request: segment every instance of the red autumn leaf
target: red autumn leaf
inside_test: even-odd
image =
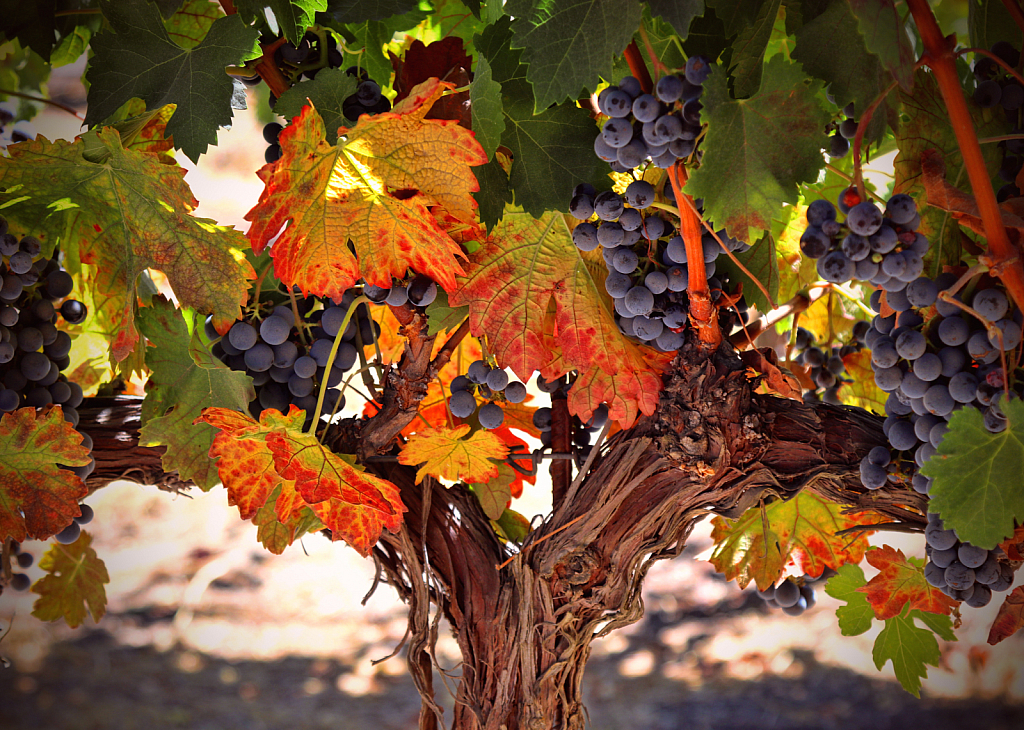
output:
[[[789,501],[778,500],[766,506],[763,513],[759,505],[752,507],[736,520],[714,517],[712,539],[716,545],[710,561],[728,580],[736,579],[741,588],[754,580],[761,591],[779,579],[789,565],[794,566],[792,573],[819,577],[826,567],[837,569],[845,563],[859,563],[867,548],[869,531],[839,537],[836,533],[853,526],[879,522],[882,517],[872,512],[841,514],[842,507],[805,490]]]
[[[389,52],[396,79],[394,88],[397,93],[396,102],[405,99],[413,88],[431,78],[435,78],[452,83],[458,88],[467,87],[470,81],[467,71],[472,68],[472,60],[465,52],[462,39],[456,36],[448,36],[426,46],[417,38],[405,52],[404,60]],[[431,119],[449,119],[458,121],[466,129],[472,128],[469,90],[443,96],[435,102],[424,118]]]
[[[89,450],[81,446],[82,436],[63,417],[62,409],[58,406],[38,415],[34,408],[22,408],[4,415],[0,420],[0,542],[9,538],[19,542],[29,539],[46,539],[66,528],[80,512],[78,501],[89,493],[83,481],[71,471],[60,469],[59,466],[84,466],[90,462]]]
[[[497,436],[487,430],[479,430],[466,438],[470,431],[469,424],[463,424],[451,429],[442,426],[424,430],[409,438],[399,454],[399,462],[404,465],[420,466],[415,477],[418,485],[426,475],[441,479],[479,483],[485,483],[499,476],[497,464],[492,459],[501,461],[507,456],[508,448]]]
[[[1024,626],[1024,586],[1017,586],[1006,598],[999,610],[991,628],[987,641],[991,645],[997,644],[1015,633]]]
[[[799,380],[792,375],[786,373],[779,368],[777,356],[772,348],[757,348],[741,352],[740,356],[746,366],[763,375],[765,384],[771,391],[783,397],[799,400],[802,398],[802,390]]]
[[[473,255],[466,278],[448,299],[454,306],[469,305],[471,331],[478,336],[486,335],[498,362],[524,381],[537,369],[546,377],[558,376],[571,368],[580,372],[569,396],[569,410],[586,422],[600,403],[608,403],[610,417],[629,426],[640,413],[653,414],[662,388],[661,372],[671,357],[633,343],[622,334],[615,323],[610,301],[603,289],[604,264],[591,268],[574,245],[562,214],[548,213],[538,219],[520,211],[508,211]],[[556,312],[552,320],[546,315],[552,303]],[[552,361],[548,345],[553,343],[555,348]]]
[[[911,610],[918,609],[926,612],[947,615],[958,604],[927,582],[924,575],[923,566],[910,561],[901,551],[888,546],[870,550],[866,554],[867,562],[882,571],[858,591],[865,593],[878,619],[889,619],[901,614],[908,602]]]
[[[368,283],[390,287],[393,277],[403,278],[409,269],[428,275],[447,291],[455,288],[455,275],[463,273],[457,258],[463,251],[440,227],[428,208],[441,204],[458,219],[473,220],[477,206],[471,194],[479,189],[471,168],[486,163],[486,155],[471,133],[451,121],[423,119],[431,104],[451,85],[433,79],[415,88],[410,96],[388,113],[362,117],[352,130],[343,128],[336,146],[326,144],[322,118],[308,105],[281,134],[282,158],[263,167],[258,174],[266,185],[258,204],[245,215],[253,224],[248,233],[253,249],[259,254],[283,228],[271,251],[277,276],[286,284],[299,286],[303,291],[337,299],[362,276]],[[354,244],[355,256],[347,249],[349,240]]]
[[[1013,535],[998,546],[1006,553],[1006,555],[1012,561],[1024,561],[1024,525],[1017,526]]]

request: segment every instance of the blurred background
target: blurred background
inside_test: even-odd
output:
[[[6,592],[0,597],[0,654],[9,666],[0,670],[0,729],[231,729],[414,729],[420,703],[399,649],[405,630],[405,608],[385,584],[362,604],[374,578],[374,565],[346,547],[313,534],[275,558],[257,545],[255,526],[240,519],[221,488],[179,496],[128,483],[115,483],[92,496],[94,546],[110,572],[107,615],[76,630],[30,617],[33,594]],[[646,612],[641,622],[596,642],[584,683],[591,726],[597,730],[751,728],[871,728],[1024,728],[1024,637],[1018,634],[994,648],[984,642],[1000,602],[966,613],[959,642],[945,645],[940,668],[930,668],[920,701],[899,688],[888,665],[879,673],[870,655],[878,627],[857,638],[841,637],[834,617],[838,603],[817,590],[817,605],[796,619],[769,609],[753,593],[723,581],[705,560],[711,526],[700,524],[683,556],[651,569],[644,592]],[[250,111],[236,112],[233,125],[196,167],[180,155],[202,216],[245,230],[244,214],[256,203],[263,186],[254,173],[263,163],[262,123],[270,121],[264,100],[249,90]],[[437,655],[448,676],[434,678],[442,706],[449,710],[460,658],[454,640],[442,629]],[[82,110],[81,63],[56,69],[49,88],[51,98]],[[33,123],[37,134],[73,139],[80,121],[66,112],[47,107]],[[529,517],[549,509],[546,474],[512,506]],[[882,533],[872,539],[923,556],[921,537]],[[38,560],[47,546],[29,541],[22,547]],[[34,566],[26,571],[34,581],[43,573]]]

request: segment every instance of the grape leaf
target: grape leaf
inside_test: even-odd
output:
[[[757,92],[761,84],[763,65],[765,54],[781,4],[781,0],[772,0],[758,4],[757,15],[742,25],[736,38],[732,45],[733,50],[730,67],[730,72],[734,80],[734,93],[737,98],[748,97]],[[717,6],[716,11],[720,12],[721,8]]]
[[[1000,542],[1014,533],[1014,521],[1024,523],[1024,490],[1020,489],[1022,468],[1024,464],[1024,403],[1015,399],[1008,404],[1001,403],[1009,421],[1006,430],[998,434],[992,434],[985,428],[982,414],[976,409],[966,408],[954,413],[949,422],[949,429],[935,454],[921,467],[921,473],[932,478],[929,509],[939,514],[948,529],[954,529],[961,540],[991,550]]]
[[[853,536],[836,536],[838,532],[853,526],[880,522],[880,516],[872,512],[863,512],[852,515],[842,514],[842,507],[804,490],[788,501],[778,500],[765,507],[763,515],[760,506],[752,507],[734,521],[719,516],[712,519],[712,538],[716,546],[709,561],[729,580],[736,579],[739,586],[744,588],[753,579],[762,591],[781,577],[786,565],[795,565],[800,573],[815,577],[820,576],[826,567],[836,569],[848,562],[859,563],[868,547],[867,538],[871,531],[862,531]]]
[[[84,466],[90,462],[89,450],[81,446],[82,436],[63,417],[62,408],[56,406],[38,415],[33,407],[23,408],[4,414],[0,420],[0,541],[11,539],[20,542],[30,539],[44,540],[66,528],[80,512],[78,500],[89,494],[84,482],[72,472],[57,467],[61,466]]]
[[[844,404],[863,408],[881,414],[885,412],[885,403],[887,399],[887,394],[879,388],[875,382],[871,360],[871,351],[865,348],[849,354],[842,358],[847,373],[854,382],[844,383],[840,386],[839,394]]]
[[[349,51],[357,51],[362,45],[362,50],[359,60],[359,65],[367,70],[370,77],[384,84],[390,79],[392,72],[392,64],[383,51],[383,47],[392,42],[396,34],[415,27],[429,15],[417,6],[404,14],[391,16],[379,21],[369,20],[357,23],[350,23],[342,27],[345,35],[354,36],[358,42],[346,44]]]
[[[778,301],[780,280],[779,261],[774,240],[767,232],[746,251],[735,254],[737,259],[767,290],[773,301]],[[737,266],[727,254],[721,253],[716,261],[717,271],[727,273],[732,284],[742,283],[744,296],[747,303],[762,312],[769,312],[774,308],[772,304],[750,276]]]
[[[826,594],[847,604],[837,608],[836,613],[842,636],[855,636],[865,633],[871,626],[874,616],[874,611],[866,597],[859,589],[865,585],[866,579],[860,566],[852,563],[848,563],[840,567],[837,574],[828,580],[825,589]]]
[[[1024,525],[1020,525],[1016,527],[1013,536],[999,544],[999,548],[1003,550],[1011,561],[1024,561]]]
[[[876,639],[872,651],[872,656],[877,669],[881,669],[891,660],[896,677],[904,689],[916,697],[920,697],[921,678],[928,676],[926,665],[937,666],[941,656],[934,632],[928,628],[921,628],[914,624],[915,618],[922,619],[925,614],[905,607],[902,613],[886,621],[883,629]]]
[[[613,56],[623,53],[640,23],[641,5],[635,0],[560,0],[554,3],[531,0],[509,0],[505,7],[506,13],[516,19],[512,25],[514,47],[524,49],[522,59],[529,67],[527,74],[536,98],[535,111],[539,112],[553,104],[577,98],[585,88],[595,89],[600,77],[610,78]]]
[[[659,16],[672,25],[678,35],[685,38],[687,36],[690,24],[694,17],[702,15],[704,11],[704,3],[699,0],[649,0],[648,4],[652,15]]]
[[[185,5],[164,21],[164,26],[171,41],[182,48],[188,50],[199,45],[217,19],[224,16],[224,12],[218,4],[212,3],[207,0],[186,0]]]
[[[798,182],[814,182],[823,163],[821,150],[827,143],[823,130],[829,119],[816,97],[821,82],[807,80],[798,66],[777,55],[767,62],[761,89],[747,100],[731,100],[726,84],[726,74],[719,69],[713,71],[704,85],[702,120],[709,124],[704,144],[704,164],[694,172],[685,187],[687,193],[705,200],[705,216],[712,220],[716,228],[724,228],[733,236],[745,241],[755,241],[771,227],[771,221],[784,202],[796,203]]]
[[[472,194],[479,205],[479,221],[490,231],[501,218],[507,205],[511,205],[513,201],[513,195],[509,183],[509,177],[499,158],[502,154],[498,152],[488,164],[472,168],[477,179],[480,190]]]
[[[466,279],[460,279],[460,287],[448,296],[454,306],[469,305],[471,330],[476,336],[488,335],[493,353],[502,367],[510,367],[524,383],[536,371],[548,365],[544,358],[550,347],[544,342],[548,305],[553,301],[556,311],[556,348],[560,348],[562,368],[576,368],[580,374],[569,395],[569,410],[586,422],[600,402],[608,402],[610,417],[626,425],[633,423],[639,412],[653,414],[662,385],[661,374],[666,358],[625,338],[616,326],[601,281],[597,281],[574,245],[562,214],[547,213],[538,219],[518,210],[509,209],[478,250],[471,255]]]
[[[234,5],[238,12],[247,23],[267,17],[265,8],[269,8],[283,35],[293,44],[298,44],[304,35],[308,27],[314,25],[316,12],[328,10],[328,0],[234,0]]]
[[[501,85],[492,79],[491,70],[486,57],[481,56],[478,60],[470,90],[470,95],[473,125],[473,130],[489,160],[493,157],[505,128],[505,123],[501,100]]]
[[[329,0],[326,12],[330,14],[338,21],[344,23],[359,23],[369,20],[382,20],[392,16],[406,13],[418,8],[419,4],[418,0]]]
[[[76,628],[84,622],[87,612],[97,622],[104,616],[106,604],[106,595],[104,585],[111,581],[105,565],[91,546],[92,536],[83,530],[77,540],[69,545],[54,543],[39,561],[39,568],[48,573],[33,584],[32,591],[40,596],[33,604],[32,615],[43,621],[55,621],[62,618],[70,628]]]
[[[484,483],[474,483],[469,485],[472,491],[477,497],[485,514],[489,519],[496,520],[500,519],[512,497],[510,486],[516,479],[518,473],[507,464],[503,463],[498,465],[498,475]]]
[[[286,525],[300,513],[304,502],[332,533],[332,540],[343,539],[365,557],[376,543],[383,528],[397,531],[405,511],[396,486],[362,471],[342,456],[329,451],[311,434],[301,432],[305,413],[292,406],[288,414],[283,415],[271,409],[263,412],[258,423],[246,415],[223,408],[205,408],[195,423],[207,423],[220,430],[211,447],[210,456],[217,459],[218,472],[229,491],[229,501],[238,505],[244,519],[254,515],[280,485],[275,507],[278,520]]]
[[[921,561],[912,558],[908,560],[901,550],[885,546],[866,552],[867,562],[880,571],[867,585],[859,589],[866,596],[878,619],[887,619],[899,616],[907,605],[912,609],[948,615],[958,604],[926,581]]]
[[[492,460],[504,460],[509,450],[498,438],[488,431],[480,429],[465,439],[470,430],[469,424],[461,424],[452,429],[442,426],[420,431],[409,438],[399,454],[399,464],[419,467],[416,477],[417,485],[427,476],[443,480],[474,482],[486,482],[498,478],[498,467]]]
[[[913,83],[914,65],[916,61],[914,50],[899,12],[892,0],[849,0],[850,7],[857,20],[858,28],[863,37],[867,50],[880,58],[884,66],[905,91],[912,91]]]
[[[426,206],[442,204],[449,214],[465,220],[473,220],[476,205],[470,193],[478,188],[470,166],[486,163],[486,156],[470,132],[447,120],[424,120],[423,116],[448,85],[435,79],[422,85],[390,113],[364,117],[335,147],[325,143],[322,119],[308,106],[281,134],[282,158],[258,171],[266,186],[259,203],[245,215],[252,223],[248,235],[257,254],[291,221],[272,247],[276,275],[286,284],[299,286],[305,292],[337,299],[362,276],[369,283],[390,288],[393,276],[403,278],[409,268],[429,276],[448,291],[455,288],[455,275],[463,273],[456,258],[462,250],[439,226]],[[345,244],[352,239],[358,262]]]
[[[174,138],[175,146],[194,162],[216,141],[218,128],[230,124],[232,116],[231,100],[234,88],[231,78],[224,73],[223,68],[240,60],[251,50],[257,38],[257,30],[247,26],[235,15],[222,17],[215,21],[201,44],[187,51],[170,38],[156,7],[148,3],[118,3],[102,0],[100,7],[111,28],[93,37],[90,44],[94,54],[86,76],[89,86],[86,124],[90,126],[100,123],[133,97],[140,97],[150,108],[176,103],[177,108],[167,127],[167,133]]]
[[[190,337],[180,311],[161,297],[154,305],[139,312],[140,328],[151,346],[146,348],[146,364],[152,372],[146,387],[146,396],[142,406],[142,426],[139,439],[140,445],[151,446],[166,445],[166,451],[161,458],[166,472],[177,471],[182,479],[190,480],[206,492],[220,482],[216,468],[209,455],[216,431],[207,424],[192,425],[204,407],[217,406],[243,412],[255,396],[251,377],[242,372],[231,370],[212,355],[200,336],[201,327],[197,326]]]
[[[330,145],[336,144],[338,137],[338,129],[348,123],[343,111],[343,102],[355,92],[358,84],[356,78],[347,74],[341,67],[334,69],[321,69],[314,80],[297,84],[283,94],[275,105],[274,113],[287,117],[297,117],[307,103],[311,104],[323,121],[326,141]]]
[[[432,336],[445,329],[453,331],[465,320],[469,312],[469,306],[455,307],[450,306],[447,293],[439,289],[435,300],[425,308],[428,319],[428,335]]]
[[[760,0],[707,0],[708,7],[713,8],[716,16],[721,20],[726,33],[730,36],[735,36],[754,23],[763,7],[764,3]]]
[[[1024,627],[1024,586],[1019,586],[1007,595],[1000,608],[990,630],[987,641],[991,645],[998,644]]]
[[[251,520],[257,527],[257,540],[273,554],[279,555],[298,538],[307,533],[323,529],[323,525],[309,506],[302,503],[298,511],[292,512],[283,522],[277,512],[277,504],[282,492],[284,485],[280,485],[273,490]]]
[[[1017,49],[1021,46],[1021,32],[1013,17],[1003,2],[968,2],[968,29],[971,46],[989,49],[997,42],[1001,40],[1009,42]]]
[[[87,282],[109,312],[112,331],[111,351],[117,362],[131,355],[139,336],[134,323],[138,279],[147,267],[165,272],[180,304],[213,315],[218,331],[225,331],[240,314],[240,308],[247,300],[247,281],[256,275],[241,251],[246,242],[241,233],[191,215],[197,203],[183,179],[184,169],[161,163],[161,155],[151,155],[123,149],[116,131],[105,128],[96,138],[111,154],[104,164],[90,163],[83,158],[84,143],[59,140],[51,143],[42,137],[11,147],[12,157],[0,159],[0,187],[8,190],[0,199],[30,195],[4,213],[24,223],[40,226],[50,237],[76,249],[81,262],[95,265],[96,279]]]
[[[52,51],[57,42],[55,29],[56,21],[55,13],[57,4],[55,0],[35,0],[31,3],[20,0],[1,0],[0,5],[0,16],[4,21],[2,33],[5,39],[9,41],[17,40],[23,47],[30,48],[45,61],[50,61]]]

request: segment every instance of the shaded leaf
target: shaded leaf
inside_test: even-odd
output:
[[[257,527],[257,539],[271,553],[279,555],[298,538],[307,533],[323,529],[323,525],[310,507],[303,503],[297,513],[290,513],[283,523],[277,512],[277,505],[283,485],[279,485],[269,496],[264,504],[253,517],[252,521]]]
[[[432,336],[443,330],[453,331],[467,318],[469,311],[469,306],[453,307],[449,304],[447,293],[440,289],[437,293],[437,297],[431,304],[426,307],[426,313],[428,317],[428,335]]]
[[[65,529],[80,512],[78,501],[89,493],[80,477],[58,466],[84,466],[90,462],[89,450],[81,445],[83,438],[64,418],[60,407],[56,406],[38,415],[35,408],[27,407],[0,416],[0,541],[11,539],[20,542],[30,539],[44,540]]]
[[[886,546],[866,552],[867,562],[880,571],[867,585],[859,589],[866,596],[878,619],[889,619],[901,614],[906,606],[925,612],[948,615],[958,604],[926,581],[921,561],[906,558],[902,551]]]
[[[748,97],[757,92],[761,84],[763,64],[766,51],[781,4],[781,0],[771,0],[758,4],[757,15],[742,26],[732,45],[733,50],[731,61],[730,72],[734,80],[734,92],[736,97],[741,98]]]
[[[994,435],[985,428],[982,414],[974,408],[965,408],[954,413],[949,421],[949,429],[935,454],[921,467],[921,473],[932,478],[929,509],[939,514],[948,529],[954,529],[961,540],[991,550],[1000,542],[1014,533],[1014,521],[1024,524],[1024,490],[1020,489],[1022,468],[1024,461],[1024,403],[1015,399],[1007,405],[1004,399],[1001,403],[1008,420],[1007,430]]]
[[[704,3],[700,0],[649,0],[648,4],[652,15],[659,16],[672,25],[678,35],[686,38],[692,19],[704,13]]]
[[[884,66],[905,91],[912,91],[914,68],[916,58],[913,47],[905,29],[899,10],[893,0],[848,0],[868,51],[878,56]]]
[[[791,398],[797,400],[802,400],[802,388],[798,380],[791,375],[784,373],[779,367],[777,357],[773,349],[767,347],[752,349],[740,352],[740,356],[746,366],[763,375],[764,382],[771,391],[785,398]]]
[[[511,485],[516,481],[518,473],[504,462],[498,465],[498,476],[484,483],[474,483],[469,485],[478,499],[485,514],[490,519],[499,521],[512,497]]]
[[[55,621],[63,618],[69,627],[76,628],[84,622],[87,612],[97,622],[104,616],[106,605],[106,597],[104,585],[111,582],[105,565],[91,546],[92,536],[83,530],[77,540],[69,545],[53,543],[40,560],[39,567],[48,574],[33,583],[32,592],[40,595],[33,605],[32,615],[43,621]]]
[[[1024,627],[1024,586],[1019,586],[1006,596],[991,627],[987,640],[990,645],[998,644]]]
[[[308,27],[314,25],[314,16],[316,12],[328,10],[328,0],[233,0],[238,13],[250,24],[255,18],[266,18],[265,8],[269,8],[283,35],[294,44],[298,44],[304,35]]]
[[[327,12],[340,22],[345,23],[358,23],[370,20],[378,21],[414,10],[419,6],[418,0],[328,0]]]
[[[343,111],[343,102],[355,92],[358,84],[356,78],[347,74],[343,68],[325,69],[320,70],[313,80],[297,84],[283,94],[275,105],[274,113],[287,117],[294,117],[299,115],[306,104],[310,103],[323,120],[326,142],[333,146],[338,140],[338,129],[348,123]]]
[[[177,108],[167,127],[168,134],[173,136],[176,148],[180,149],[194,162],[217,140],[217,128],[231,124],[233,82],[223,71],[225,66],[238,62],[253,48],[258,31],[246,25],[236,15],[221,17],[214,23],[198,46],[187,51],[170,38],[156,7],[148,3],[103,2],[99,5],[111,28],[91,38],[92,57],[87,74],[89,88],[86,124],[91,126],[103,121],[131,98],[140,97],[150,109],[173,103]]]
[[[779,257],[774,240],[767,232],[746,251],[735,254],[737,259],[767,290],[773,301],[778,302],[780,279]],[[761,312],[770,312],[774,307],[765,295],[749,276],[734,263],[730,257],[723,253],[716,260],[717,270],[728,275],[731,284],[742,283],[744,296],[748,304],[755,307]]]
[[[826,594],[847,604],[837,608],[836,613],[842,636],[856,636],[864,633],[870,628],[874,617],[874,611],[866,597],[860,590],[865,585],[866,579],[860,566],[852,563],[848,563],[840,567],[837,574],[828,580],[825,589]]]
[[[462,249],[440,228],[426,206],[441,204],[450,215],[466,220],[474,219],[476,204],[470,194],[478,185],[469,167],[487,162],[482,150],[470,132],[450,121],[424,120],[423,116],[448,85],[432,80],[394,108],[394,112],[365,117],[334,147],[325,142],[322,120],[308,107],[281,133],[282,159],[263,167],[258,173],[267,185],[258,204],[245,217],[253,222],[248,235],[258,253],[288,224],[272,248],[276,274],[285,284],[298,286],[305,292],[337,299],[361,277],[370,283],[390,288],[393,277],[404,278],[409,268],[428,275],[447,291],[455,288],[454,276],[463,272],[456,259]],[[347,249],[346,241],[352,240],[358,259]]]
[[[213,3],[208,0],[186,0],[185,4],[177,11],[164,21],[164,26],[171,41],[182,48],[188,50],[199,45],[217,19],[225,15],[219,4]]]
[[[498,477],[498,467],[491,459],[503,460],[509,450],[494,434],[485,430],[475,431],[469,438],[465,438],[470,432],[469,424],[463,424],[451,429],[441,426],[419,432],[409,438],[399,454],[399,462],[404,465],[419,466],[416,477],[417,485],[426,476],[446,480],[485,483]]]
[[[510,509],[505,509],[501,516],[496,523],[502,535],[508,540],[516,543],[520,543],[528,536],[531,531],[530,522],[522,514]]]
[[[473,124],[473,130],[485,153],[489,159],[493,157],[505,128],[505,121],[501,99],[501,85],[492,79],[491,70],[486,57],[479,57],[470,89],[470,95]]]

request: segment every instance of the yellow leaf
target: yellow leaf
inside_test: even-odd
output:
[[[469,424],[462,424],[453,429],[441,428],[427,430],[411,436],[399,456],[399,462],[404,465],[422,465],[417,472],[416,483],[420,483],[425,476],[456,481],[484,483],[498,477],[498,467],[491,459],[503,460],[508,454],[507,446],[495,435],[487,431],[477,431],[467,439],[462,438],[471,430]]]

